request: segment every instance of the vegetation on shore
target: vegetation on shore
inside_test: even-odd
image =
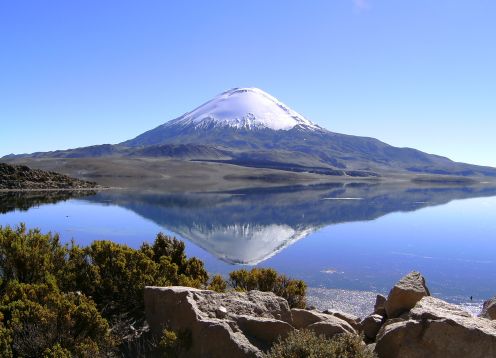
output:
[[[18,228],[0,227],[0,357],[59,357],[142,356],[151,351],[155,354],[166,354],[171,346],[147,334],[144,311],[143,290],[146,285],[166,286],[177,285],[212,289],[218,291],[259,289],[272,292],[286,298],[292,307],[305,307],[306,284],[302,281],[290,279],[271,269],[238,270],[231,273],[228,282],[218,275],[210,277],[201,261],[195,257],[187,258],[184,252],[185,247],[183,242],[159,233],[152,245],[144,242],[138,250],[109,241],[96,241],[84,248],[74,243],[62,244],[58,235],[44,234],[37,229],[29,230],[22,223]]]

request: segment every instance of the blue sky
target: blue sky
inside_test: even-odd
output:
[[[447,1],[418,0],[402,1],[347,0],[319,1],[179,1],[22,1],[0,1],[0,155],[67,148],[124,141],[194,108],[215,95],[229,88],[250,86],[262,88],[311,120],[335,132],[375,137],[393,145],[413,147],[460,161],[496,166],[496,1]]]

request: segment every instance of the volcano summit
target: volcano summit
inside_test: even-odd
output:
[[[229,127],[239,129],[259,129],[288,130],[298,126],[309,129],[316,129],[320,128],[267,93],[257,88],[235,88],[221,94],[192,111],[187,113],[180,117],[165,124],[164,127],[178,126],[200,128],[223,127]]]

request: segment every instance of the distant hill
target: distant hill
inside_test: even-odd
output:
[[[51,152],[4,156],[4,160],[27,163],[32,159],[62,158],[168,158],[177,160],[209,162],[215,164],[227,164],[240,167],[276,170],[287,172],[304,173],[336,177],[389,177],[397,175],[423,176],[496,177],[496,168],[459,163],[438,155],[428,154],[415,149],[394,147],[376,139],[335,133],[323,128],[307,119],[270,95],[257,88],[235,88],[217,96],[192,111],[129,140],[115,145],[108,144]],[[77,164],[67,162],[53,162],[47,167],[64,170],[64,166]],[[97,175],[107,176],[112,174],[103,172]]]
[[[11,165],[3,163],[0,163],[0,189],[78,189],[95,188],[97,183],[76,179],[57,173],[34,169],[30,169],[29,167],[20,165]]]

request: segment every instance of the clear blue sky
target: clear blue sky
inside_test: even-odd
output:
[[[496,166],[496,1],[442,0],[378,1],[373,0],[277,1],[172,1],[6,0],[0,2],[0,155],[49,150],[124,141],[192,109],[220,92],[233,87],[255,86],[267,91],[310,119],[335,132],[375,137],[393,145],[414,147],[432,153],[445,155],[455,160]]]

